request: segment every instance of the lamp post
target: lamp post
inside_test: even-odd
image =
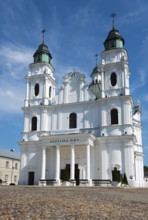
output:
[[[14,159],[12,159],[12,163],[11,174],[11,184],[13,180],[13,173],[14,165],[13,167]],[[9,150],[12,152],[13,152],[16,150],[14,149]]]

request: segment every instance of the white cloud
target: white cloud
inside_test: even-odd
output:
[[[24,96],[24,87],[20,86],[20,85],[16,87],[15,86],[14,84],[13,86],[8,84],[7,84],[5,88],[0,88],[0,101],[1,99],[0,106],[0,114],[1,116],[6,113],[16,114],[17,113],[21,113],[21,108],[23,104]]]
[[[143,107],[142,108],[142,118],[143,122],[148,121],[148,110]]]
[[[120,18],[118,20],[119,23],[124,24],[136,24],[136,23],[141,21],[148,18],[146,18],[147,14],[147,5],[140,4],[137,8],[137,10],[131,11]]]
[[[87,8],[81,8],[81,9],[77,11],[77,12],[72,15],[72,20],[76,22],[74,23],[79,23],[79,25],[84,25],[88,24],[93,17],[91,16],[95,14],[91,12],[93,11],[89,11],[91,10]]]
[[[0,68],[1,77],[4,81],[4,78],[7,82],[9,76],[9,80],[15,79],[13,80],[22,79],[23,79],[26,72],[28,68],[28,64],[32,61],[34,60],[32,58],[33,50],[34,49],[23,46],[8,44],[7,46],[5,45],[0,46],[0,57],[1,57],[0,61],[1,69]]]
[[[138,76],[138,80],[140,81],[136,82],[138,81],[133,82],[133,84],[131,86],[131,91],[132,93],[136,92],[136,90],[144,86],[146,83],[147,82],[146,77],[145,70],[141,69],[138,71],[139,78]]]
[[[23,105],[23,101],[25,97],[25,85],[26,85],[24,77],[25,76],[27,71],[28,71],[28,65],[32,59],[33,50],[30,48],[23,46],[13,45],[9,44],[8,46],[4,45],[0,47],[0,54],[1,58],[0,63],[1,67],[0,74],[0,115],[1,117],[6,113],[16,114],[21,113],[21,108]]]
[[[143,96],[143,100],[146,101],[148,101],[148,94],[147,94]]]
[[[14,64],[21,64],[26,65],[26,63],[29,63],[32,59],[33,50],[30,48],[23,46],[13,45],[12,44],[5,46],[3,44],[0,48],[0,55],[3,60],[6,60],[7,65],[9,65],[9,63]]]

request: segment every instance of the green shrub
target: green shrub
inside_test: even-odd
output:
[[[125,173],[124,174],[122,178],[122,184],[124,184],[128,185],[127,177]]]
[[[65,181],[69,181],[70,178],[69,173],[67,168],[66,167],[63,171],[62,180]]]
[[[11,183],[9,184],[14,186],[15,184],[16,183]]]
[[[112,172],[112,180],[116,182],[121,182],[120,174],[120,170],[119,172],[116,167],[115,167],[113,171]]]

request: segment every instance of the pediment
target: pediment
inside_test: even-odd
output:
[[[63,77],[63,85],[59,91],[55,99],[57,104],[64,103],[72,103],[86,101],[90,100],[94,100],[95,99],[95,95],[91,92],[88,85],[86,84],[85,79],[86,78],[84,74],[77,72],[71,72],[67,74]]]

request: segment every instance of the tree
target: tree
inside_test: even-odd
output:
[[[112,172],[112,180],[116,182],[121,182],[120,174],[120,170],[119,172],[116,167],[115,167],[113,171]]]
[[[69,181],[69,177],[70,179],[69,173],[67,168],[66,167],[63,171],[62,180],[65,181]]]
[[[127,177],[125,173],[124,174],[122,178],[122,184],[124,184],[128,185]]]
[[[144,172],[148,171],[148,166],[144,166]]]

